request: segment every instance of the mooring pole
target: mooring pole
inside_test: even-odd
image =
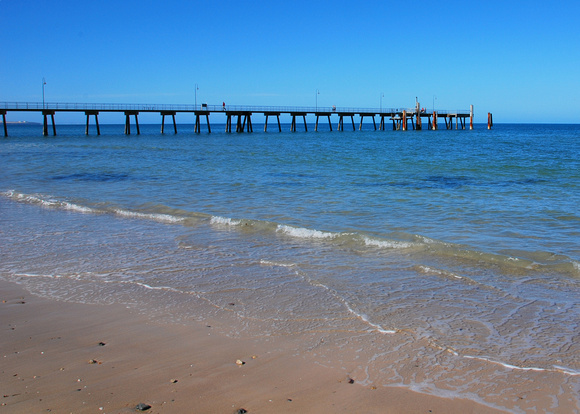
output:
[[[473,105],[470,105],[470,130],[473,130],[473,117],[474,113],[473,109]]]

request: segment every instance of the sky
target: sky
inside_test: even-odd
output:
[[[42,102],[42,81],[44,77],[46,102],[97,103],[191,104],[198,103],[239,105],[379,108],[414,107],[416,97],[425,109],[467,110],[474,104],[475,122],[487,122],[487,112],[493,112],[494,122],[580,123],[580,4],[577,0],[547,1],[389,1],[297,0],[290,2],[262,1],[181,1],[113,0],[92,1],[0,0],[0,102]],[[9,119],[40,121],[40,114],[9,113]],[[58,114],[83,124],[84,114]]]

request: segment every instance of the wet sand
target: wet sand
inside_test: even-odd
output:
[[[149,406],[148,413],[233,413],[243,410],[252,413],[489,413],[500,412],[467,400],[440,398],[413,392],[405,388],[363,385],[340,369],[322,366],[307,355],[297,354],[295,343],[304,339],[297,335],[293,337],[237,339],[220,335],[210,324],[188,325],[159,324],[120,305],[111,306],[64,303],[34,296],[13,283],[0,281],[0,309],[2,334],[0,338],[2,365],[0,376],[1,390],[0,413],[54,412],[59,413],[112,413],[137,412],[135,408],[140,402]]]

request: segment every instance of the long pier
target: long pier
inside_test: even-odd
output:
[[[261,114],[265,116],[264,131],[268,130],[268,121],[270,117],[276,117],[279,132],[283,131],[279,120],[282,114],[291,115],[291,128],[292,132],[298,131],[300,118],[302,118],[304,130],[309,131],[305,116],[312,115],[316,116],[315,131],[318,131],[319,119],[327,120],[330,130],[333,131],[331,118],[336,116],[338,120],[336,129],[343,132],[345,120],[352,124],[353,131],[356,130],[354,116],[360,117],[359,130],[362,128],[364,118],[371,118],[376,131],[377,129],[376,117],[380,118],[378,129],[385,130],[388,121],[392,121],[392,129],[406,131],[410,124],[412,130],[422,130],[425,123],[430,130],[437,130],[439,117],[444,120],[446,129],[452,129],[455,120],[455,129],[466,129],[467,120],[469,120],[469,129],[473,129],[473,105],[467,110],[440,110],[428,112],[417,103],[415,108],[398,109],[315,107],[246,106],[206,105],[180,105],[108,104],[49,103],[0,102],[0,114],[3,120],[4,136],[8,136],[7,121],[6,117],[9,112],[40,112],[43,117],[43,135],[49,135],[49,116],[51,123],[53,136],[57,136],[55,118],[56,113],[69,112],[85,113],[86,119],[85,134],[89,135],[90,118],[94,117],[97,135],[101,135],[98,117],[100,113],[122,113],[125,117],[125,134],[131,135],[131,117],[133,117],[136,133],[140,134],[138,115],[142,113],[159,113],[161,117],[161,134],[165,133],[165,116],[171,116],[174,133],[177,134],[176,114],[193,114],[195,118],[195,132],[200,134],[203,120],[205,117],[207,132],[211,134],[210,114],[221,114],[226,116],[226,132],[231,133],[233,121],[235,121],[235,132],[253,132],[252,115]],[[493,124],[491,113],[488,113],[488,130]]]

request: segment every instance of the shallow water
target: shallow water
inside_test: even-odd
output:
[[[158,126],[143,126],[141,135],[124,136],[121,126],[102,126],[102,135],[85,137],[82,126],[59,127],[59,137],[42,137],[40,127],[18,125],[10,129],[11,136],[0,141],[0,201],[2,277],[22,283],[35,292],[65,300],[102,303],[121,302],[171,321],[206,320],[226,321],[221,328],[230,335],[284,335],[298,332],[349,333],[343,348],[366,350],[357,354],[368,383],[406,386],[423,392],[467,398],[518,411],[509,400],[509,383],[519,374],[543,374],[556,382],[556,400],[577,408],[580,372],[580,296],[580,127],[562,125],[497,125],[490,131],[478,125],[474,131],[375,131],[227,134],[214,125],[212,134],[194,134],[184,126],[178,135],[159,135]],[[401,366],[387,366],[386,359],[395,357],[428,366],[420,377]],[[386,350],[380,343],[391,339],[398,336],[398,349]],[[494,374],[478,375],[477,384],[470,384],[475,374],[491,367]],[[456,367],[456,374],[443,373],[441,366]],[[503,391],[495,389],[504,375],[506,379]],[[506,394],[492,403],[486,396]]]

